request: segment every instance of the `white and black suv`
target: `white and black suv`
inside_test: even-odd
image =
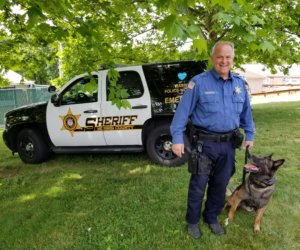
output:
[[[17,152],[22,160],[26,163],[39,163],[48,159],[51,153],[89,153],[112,152],[140,152],[146,150],[151,160],[161,165],[172,166],[182,165],[188,157],[178,158],[171,152],[171,137],[169,128],[174,112],[190,78],[206,69],[206,62],[186,61],[175,61],[177,62],[146,64],[137,66],[126,66],[116,68],[120,75],[118,82],[128,91],[130,97],[126,97],[132,108],[119,108],[108,99],[110,81],[108,77],[108,70],[101,70],[97,72],[92,72],[92,78],[88,73],[77,76],[64,85],[58,92],[54,94],[48,102],[35,104],[18,108],[6,113],[5,118],[5,129],[3,133],[4,142],[13,153]]]

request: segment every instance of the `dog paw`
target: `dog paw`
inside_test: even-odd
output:
[[[230,197],[232,194],[232,192],[227,186],[226,190],[226,194],[225,192],[226,197]]]
[[[224,221],[224,225],[225,227],[228,226],[229,222],[229,218],[226,218]]]
[[[228,217],[229,218],[227,218],[229,222],[232,222],[234,217],[234,214],[230,212],[229,211]]]
[[[254,228],[254,233],[256,234],[260,232],[260,226],[259,225],[255,225]]]
[[[248,212],[253,212],[254,210],[254,208],[250,206],[248,206],[244,204],[240,205],[241,208]]]

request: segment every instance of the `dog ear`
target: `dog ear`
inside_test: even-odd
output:
[[[276,171],[285,161],[285,159],[279,159],[281,160],[277,160],[273,162],[273,166],[272,169]]]
[[[273,155],[273,153],[272,153],[268,156],[266,157],[270,159],[271,159]]]

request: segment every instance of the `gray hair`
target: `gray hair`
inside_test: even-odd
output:
[[[234,44],[232,42],[226,41],[220,41],[216,42],[212,49],[211,54],[211,56],[213,56],[215,52],[216,47],[220,46],[221,45],[227,45],[231,47],[233,52],[233,57],[234,55]]]

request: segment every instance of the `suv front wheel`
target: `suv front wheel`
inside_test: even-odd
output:
[[[17,137],[17,147],[18,153],[20,157],[24,163],[36,164],[42,162],[48,158],[50,154],[50,152],[41,134],[38,130],[31,129],[27,128],[29,129],[25,129],[21,130]]]
[[[160,124],[153,129],[148,133],[146,145],[148,155],[152,161],[153,161],[158,164],[166,166],[180,166],[184,164],[187,160],[188,158],[188,154],[186,153],[180,158],[175,155],[172,151],[171,149],[172,143],[172,139],[169,128],[170,124],[166,123],[164,124]]]

